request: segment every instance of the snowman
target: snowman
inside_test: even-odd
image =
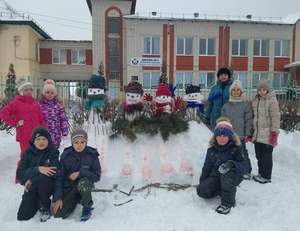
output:
[[[204,105],[202,101],[204,98],[202,94],[200,92],[200,87],[198,86],[192,85],[188,85],[185,90],[186,94],[184,97],[184,101],[186,102],[187,115],[189,119],[197,120],[197,115],[200,113],[204,114]]]
[[[93,74],[90,79],[88,85],[88,89],[87,96],[88,94],[89,104],[90,108],[95,109],[102,109],[104,105],[105,91],[105,79],[102,74],[98,75],[95,75]]]
[[[125,96],[125,102],[123,103],[123,107],[125,114],[126,118],[131,121],[137,117],[140,113],[144,106],[143,101],[143,89],[142,85],[139,82],[133,81],[128,84],[129,85],[124,86]]]
[[[162,113],[168,113],[168,114],[172,113],[173,103],[172,94],[170,90],[169,89],[168,84],[163,83],[159,85],[157,90],[156,93],[155,102],[156,114],[158,115]]]

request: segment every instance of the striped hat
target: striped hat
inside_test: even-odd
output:
[[[232,124],[228,121],[224,120],[220,120],[222,121],[217,122],[216,126],[214,130],[214,135],[215,137],[223,135],[224,136],[226,136],[230,138],[228,139],[232,139],[234,133]]]
[[[73,143],[77,138],[81,138],[85,140],[87,142],[88,137],[87,133],[84,129],[80,128],[78,128],[74,130],[71,134],[71,142]]]
[[[17,89],[21,96],[22,94],[23,96],[23,91],[29,88],[33,88],[32,83],[27,80],[23,78],[22,78],[18,80],[17,83],[16,87]]]

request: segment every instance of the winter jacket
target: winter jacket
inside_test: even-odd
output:
[[[209,118],[211,127],[213,130],[216,124],[216,120],[221,116],[221,110],[224,104],[228,102],[230,94],[229,91],[232,82],[231,78],[225,82],[222,82],[218,80],[216,84],[214,85],[210,91],[208,98],[208,105],[205,115],[206,113],[206,118]]]
[[[266,144],[270,144],[269,140],[271,131],[273,131],[279,133],[280,123],[280,114],[278,102],[276,98],[276,96],[274,92],[270,92],[265,96],[261,97],[257,94],[252,103],[253,113],[254,111],[253,128],[254,128],[253,141]]]
[[[51,100],[43,99],[39,102],[44,119],[46,123],[53,142],[56,148],[59,148],[61,140],[61,136],[67,136],[68,134],[68,122],[65,114],[64,109],[57,101],[58,100]]]
[[[30,142],[33,128],[40,125],[42,126],[46,126],[45,122],[44,122],[41,110],[39,105],[37,101],[31,96],[24,96],[18,95],[0,111],[0,118],[4,120],[6,123],[12,127],[16,127],[16,139],[19,142]],[[24,119],[24,126],[17,126],[17,122]]]
[[[54,201],[62,199],[63,193],[69,190],[74,186],[74,182],[69,179],[69,176],[73,173],[78,171],[80,172],[79,179],[83,177],[88,178],[91,183],[99,181],[100,179],[101,168],[98,156],[99,156],[97,150],[91,147],[87,146],[83,151],[79,153],[74,150],[72,146],[65,149],[61,155],[59,171],[58,172],[58,176],[55,184]]]
[[[246,101],[243,101],[239,102],[228,102],[223,106],[221,114],[229,118],[231,123],[233,126],[234,130],[237,134],[239,137],[250,136],[252,132],[253,114],[252,108],[250,103]]]
[[[217,144],[215,137],[211,139],[210,143],[210,147],[208,148],[205,160],[200,178],[200,182],[204,180],[208,177],[215,174],[219,174],[218,171],[219,166],[227,161],[231,160],[234,164],[235,171],[238,175],[242,176],[247,173],[248,170],[242,149],[240,141],[237,135],[235,133],[233,140],[230,140],[227,144],[222,146]]]
[[[30,142],[29,147],[22,157],[19,167],[17,171],[17,175],[18,179],[20,179],[21,184],[25,184],[26,181],[30,179],[32,182],[32,186],[30,187],[34,187],[37,183],[41,175],[41,173],[39,173],[38,167],[41,166],[54,167],[58,167],[58,162],[59,152],[54,146],[51,142],[45,150],[39,150],[31,143]],[[51,177],[55,178],[55,174]]]

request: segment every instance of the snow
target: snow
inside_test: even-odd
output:
[[[84,223],[78,221],[82,207],[78,205],[75,212],[66,220],[52,218],[45,223],[40,224],[38,215],[29,221],[23,222],[16,221],[16,215],[23,191],[22,186],[14,184],[15,168],[19,153],[19,147],[15,141],[15,137],[0,132],[0,193],[0,223],[1,230],[29,230],[33,231],[48,230],[111,230],[176,231],[187,231],[198,230],[213,231],[217,230],[262,231],[270,230],[275,231],[298,230],[300,205],[299,199],[300,191],[300,147],[299,142],[300,132],[291,133],[287,134],[282,130],[279,139],[279,144],[273,152],[274,161],[272,183],[264,185],[252,181],[243,181],[237,190],[237,204],[227,216],[218,214],[214,210],[219,204],[220,198],[205,200],[198,197],[193,187],[175,192],[153,188],[149,191],[135,192],[128,196],[116,190],[111,193],[97,192],[93,193],[95,208],[92,219]],[[89,128],[89,145],[93,146],[103,153],[107,171],[103,175],[101,181],[95,187],[102,189],[112,189],[113,185],[118,185],[118,189],[128,192],[132,185],[138,188],[150,182],[169,182],[185,184],[197,184],[205,156],[207,145],[211,135],[210,131],[201,124],[191,121],[189,131],[175,136],[171,136],[165,144],[158,135],[152,138],[142,135],[132,144],[124,138],[112,140],[98,134],[91,124]],[[180,161],[183,157],[193,166],[194,176],[188,176],[179,171]],[[153,177],[148,180],[144,178],[141,169],[143,165],[143,158],[146,154]],[[161,174],[161,165],[168,159],[175,171],[172,175],[166,176]],[[253,168],[253,174],[257,174],[257,166],[253,148],[253,144],[247,144]],[[126,177],[122,175],[122,166],[127,161],[132,164],[132,176]],[[114,206],[114,203],[127,202],[130,198],[132,201],[121,206]],[[69,145],[70,141],[68,137],[63,142],[64,147]]]

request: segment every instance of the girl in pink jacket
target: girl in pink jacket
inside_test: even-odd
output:
[[[42,98],[40,102],[39,102],[43,115],[44,119],[46,123],[53,142],[54,146],[58,149],[60,145],[62,136],[67,136],[68,134],[68,123],[64,110],[63,106],[58,102],[57,97],[57,89],[56,89],[54,81],[50,79],[48,79],[47,81],[46,79],[42,92]]]
[[[32,131],[35,127],[40,125],[43,126],[45,125],[42,114],[41,110],[37,101],[33,97],[33,89],[32,84],[28,81],[24,79],[20,79],[17,84],[17,89],[19,94],[14,98],[11,102],[1,109],[0,114],[0,119],[4,120],[7,124],[11,126],[16,128],[16,140],[20,145],[21,155],[27,150],[29,143],[31,139]],[[15,182],[18,182],[17,178]]]

